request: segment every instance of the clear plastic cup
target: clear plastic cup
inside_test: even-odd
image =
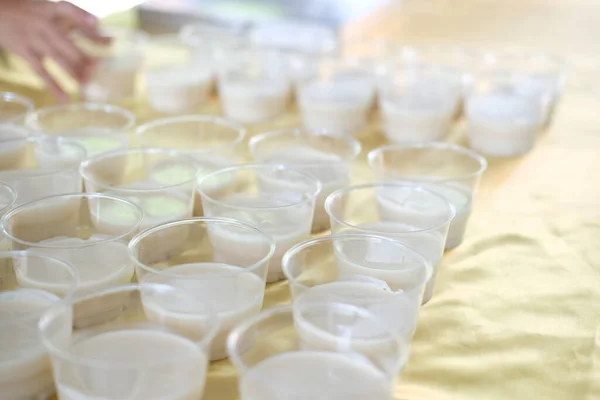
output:
[[[294,245],[308,238],[311,230],[315,201],[321,187],[317,179],[296,169],[274,164],[247,164],[218,170],[204,177],[198,182],[198,191],[201,197],[205,215],[211,217],[223,217],[236,219],[250,224],[274,238],[277,247],[269,266],[267,281],[274,282],[283,278],[281,270],[281,259],[284,253]],[[255,254],[255,244],[244,236],[233,232],[228,232],[225,239],[229,242],[231,249],[236,248],[248,254]]]
[[[0,182],[0,219],[8,210],[9,211],[16,202],[17,196],[16,190],[6,183]]]
[[[473,201],[481,176],[487,167],[487,160],[473,151],[457,145],[439,142],[424,143],[409,145],[394,145],[384,146],[371,151],[368,155],[368,162],[371,168],[379,178],[386,180],[399,180],[417,182],[426,189],[433,191],[444,196],[454,207],[456,214],[450,225],[445,247],[448,250],[457,247],[463,240],[468,220],[471,213]]]
[[[135,117],[133,113],[121,107],[106,104],[84,103],[74,103],[64,105],[39,109],[29,114],[26,120],[26,124],[35,134],[49,136],[61,136],[77,141],[87,149],[88,156],[92,156],[117,149],[129,147],[130,139],[129,134],[135,123]]]
[[[55,373],[54,379],[59,399],[104,399],[157,400],[166,398],[176,400],[200,400],[203,394],[208,365],[208,352],[211,341],[218,329],[218,322],[214,312],[191,292],[166,285],[145,284],[120,286],[78,295],[68,301],[54,306],[43,315],[39,325],[43,343],[50,355]],[[183,325],[178,322],[182,319],[191,323]]]
[[[45,197],[59,194],[81,192],[82,184],[77,169],[80,162],[86,158],[86,149],[77,143],[61,138],[20,138],[16,137],[12,139],[0,140],[0,180],[11,186],[17,193],[16,205]]]
[[[338,42],[336,33],[328,27],[319,24],[285,20],[287,21],[283,21],[269,22],[256,25],[249,33],[250,42],[258,47],[275,49],[283,51],[290,51],[299,52],[307,54],[332,54],[336,52],[338,47]]]
[[[141,149],[132,149],[107,153],[86,160],[80,164],[80,173],[84,180],[85,188],[88,193],[100,192],[117,196],[127,199],[139,205],[144,213],[144,219],[140,229],[146,229],[168,221],[189,218],[193,213],[195,188],[199,172],[197,163],[193,158],[172,150],[162,149],[145,148]],[[174,246],[177,238],[173,236]]]
[[[488,53],[483,54],[483,66],[479,69],[502,71],[513,75],[520,93],[527,96],[540,97],[544,102],[544,107],[542,117],[543,126],[548,126],[551,122],[557,105],[560,99],[567,76],[567,61],[556,54],[516,49],[510,49],[502,52]]]
[[[121,198],[99,194],[71,194],[53,196],[27,203],[13,209],[3,216],[2,223],[4,233],[15,250],[34,250],[39,253],[61,258],[69,262],[77,269],[80,279],[77,291],[88,291],[132,282],[135,270],[127,251],[127,243],[139,230],[143,215],[141,209],[133,203]]]
[[[455,73],[446,69],[435,67],[424,67],[390,72],[380,81],[379,92],[383,131],[389,141],[395,143],[411,143],[432,141],[441,139],[449,133],[455,116],[460,108],[462,90],[461,81]]]
[[[65,261],[34,252],[24,251],[0,252],[0,339],[0,360],[0,390],[3,399],[11,400],[47,398],[54,393],[54,388],[50,360],[38,336],[38,323],[42,315],[47,309],[72,295],[78,282],[78,274],[74,267]]]
[[[380,236],[360,234],[342,234],[316,238],[300,243],[286,252],[282,262],[282,268],[289,284],[293,303],[312,302],[335,302],[353,305],[367,309],[380,318],[390,329],[399,334],[406,344],[410,343],[416,327],[426,285],[431,278],[433,271],[430,262],[414,250],[395,240]]]
[[[534,146],[536,139],[544,124],[546,109],[551,100],[549,92],[542,95],[523,92],[524,78],[510,73],[498,73],[479,74],[475,78],[466,101],[465,110],[468,137],[471,148],[486,155],[500,157],[511,157],[521,155],[530,151]]]
[[[441,263],[450,224],[455,215],[454,207],[443,196],[410,183],[392,182],[377,183],[352,186],[335,191],[326,200],[325,207],[331,221],[331,233],[363,233],[384,236],[394,239],[415,250],[429,261],[433,268],[432,276],[428,281],[424,293],[423,304],[432,298],[437,273]]]
[[[316,201],[312,232],[315,233],[329,229],[330,225],[328,216],[324,208],[324,203],[327,196],[336,190],[348,185],[350,181],[351,165],[361,151],[361,144],[356,140],[347,136],[336,136],[323,131],[313,131],[297,128],[263,133],[255,136],[249,140],[249,149],[255,162],[278,163],[288,165],[315,176],[321,183],[322,187]]]
[[[183,43],[178,36],[168,35],[154,36],[151,40],[152,51],[147,54],[142,74],[144,79],[147,100],[150,107],[157,112],[165,114],[178,114],[195,112],[207,102],[210,94],[214,87],[214,69],[210,63],[200,63],[194,62],[194,49]]]
[[[233,220],[218,218],[197,218],[163,224],[139,234],[129,244],[130,255],[135,264],[138,281],[165,284],[191,291],[205,303],[212,305],[219,318],[219,331],[212,343],[210,359],[215,360],[226,358],[226,338],[233,327],[242,321],[257,314],[262,307],[269,261],[275,250],[275,243],[272,238],[250,225]],[[232,233],[243,236],[255,246],[251,252],[237,251],[236,247],[232,246],[225,235]],[[161,251],[161,243],[164,237],[185,232],[178,248],[167,252]]]
[[[309,78],[298,84],[297,99],[304,127],[311,130],[324,129],[341,135],[348,134],[353,134],[360,130],[367,124],[375,97],[375,80],[371,69],[359,60],[339,58],[327,58],[319,62],[318,75],[313,78]]]
[[[134,97],[137,89],[137,75],[142,65],[144,56],[144,49],[148,40],[148,36],[140,31],[127,29],[109,28],[111,29],[103,29],[102,34],[112,38],[110,45],[99,45],[81,37],[77,38],[80,46],[89,54],[98,60],[94,73],[87,83],[82,88],[82,97],[87,101],[102,103],[111,102],[116,102]]]
[[[26,97],[10,92],[0,92],[0,123],[3,124],[7,123],[14,124],[22,123],[26,115],[30,112],[34,110],[34,104],[32,100]]]
[[[408,350],[396,334],[390,331],[380,320],[367,310],[349,305],[333,303],[314,303],[300,305],[271,308],[239,325],[228,338],[228,351],[230,360],[240,375],[239,388],[242,400],[254,400],[313,399],[322,397],[325,392],[328,398],[355,400],[365,399],[380,400],[392,400],[396,376],[406,363]]]
[[[182,43],[190,47],[192,53],[191,60],[194,65],[210,65],[213,71],[217,73],[219,65],[215,61],[215,56],[221,55],[224,59],[226,54],[234,54],[236,50],[248,47],[249,42],[245,34],[245,27],[242,25],[219,25],[211,23],[197,21],[191,24],[184,25],[179,32],[179,37]]]
[[[224,59],[218,56],[216,61],[219,65],[218,80],[218,88],[221,107],[225,116],[240,123],[253,124],[270,120],[284,113],[289,104],[291,96],[291,83],[285,67],[285,60],[281,52],[252,49],[241,49],[234,54],[227,52]]]
[[[232,121],[217,117],[200,115],[188,115],[184,116],[155,120],[140,126],[137,130],[137,139],[141,146],[176,150],[193,158],[197,161],[199,168],[199,178],[207,174],[216,170],[237,164],[239,160],[242,142],[245,137],[246,131],[243,126]],[[200,197],[196,194],[194,215],[202,216],[202,205]]]

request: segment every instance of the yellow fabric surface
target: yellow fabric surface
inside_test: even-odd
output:
[[[395,398],[411,400],[495,400],[506,399],[587,400],[600,399],[600,151],[600,77],[596,55],[600,53],[600,25],[591,15],[600,16],[600,3],[590,0],[509,0],[505,1],[469,0],[454,2],[447,0],[409,0],[394,3],[347,28],[347,35],[395,36],[413,43],[447,43],[499,48],[520,45],[556,51],[575,61],[571,76],[551,128],[542,134],[535,148],[526,156],[505,160],[489,159],[490,165],[482,180],[464,243],[446,255],[439,273],[434,297],[422,310],[419,326],[413,342],[410,361],[399,382]],[[205,400],[229,400],[237,398],[237,384],[234,370],[226,360],[211,365]],[[384,143],[375,118],[370,127],[359,135],[364,148],[354,167],[355,183],[374,179],[365,163],[366,152]],[[13,90],[34,98],[39,105],[50,103],[47,94],[32,85],[30,76],[15,81],[15,76],[26,76],[13,71],[12,75],[3,74],[0,90]],[[267,287],[265,307],[289,302],[287,283],[281,282]],[[250,133],[299,125],[298,114],[293,110],[275,121],[250,128]],[[140,103],[129,105],[143,121],[156,117]],[[459,123],[448,140],[464,143],[464,130]],[[202,113],[216,114],[220,111],[214,101]]]

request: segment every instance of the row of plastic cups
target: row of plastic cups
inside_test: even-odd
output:
[[[127,236],[139,225],[143,230],[171,220],[181,220],[192,216],[196,193],[200,195],[204,216],[232,218],[250,223],[272,236],[277,244],[267,276],[269,283],[283,278],[281,267],[283,254],[293,246],[309,237],[315,212],[315,202],[322,185],[314,176],[284,165],[257,164],[236,166],[216,171],[199,180],[193,160],[155,149],[127,153],[127,164],[119,165],[118,154],[84,161],[79,168],[89,194],[97,192],[120,197],[137,205],[134,209],[115,201],[94,205],[90,215],[98,231],[89,231],[86,240],[56,232],[81,232],[81,202],[85,195],[65,195],[31,202],[16,208],[5,216],[6,229],[19,229],[20,235],[28,242],[36,241],[53,248],[59,248],[101,241],[109,233],[115,237]],[[428,284],[426,301],[432,296],[435,277],[445,248],[457,246],[462,239],[470,211],[473,193],[458,182],[431,182],[424,184],[434,191],[424,190],[413,185],[393,182],[354,186],[338,190],[328,197],[324,205],[334,233],[359,232],[385,235],[403,241],[424,255],[434,265],[434,273]],[[230,254],[248,258],[255,246],[232,236],[227,243],[236,245]],[[158,252],[175,247],[181,238],[174,234],[155,244]],[[131,273],[122,274],[114,271],[109,274],[114,279],[130,279]],[[111,256],[119,257],[118,249],[99,249],[110,252]],[[110,263],[118,269],[123,263],[116,259]],[[177,172],[175,180],[164,181],[176,175],[169,170]],[[125,167],[133,174],[118,170]],[[73,184],[82,184],[75,176]],[[10,218],[21,215],[17,220]]]
[[[320,370],[336,369],[345,360],[338,355],[322,351],[355,352],[367,359],[348,360],[348,368],[363,372],[379,370],[380,382],[387,382],[378,393],[383,393],[407,359],[407,342],[412,336],[424,285],[431,272],[428,262],[415,252],[392,240],[368,235],[346,235],[306,242],[289,252],[288,262],[297,279],[291,284],[295,303],[297,340],[291,327],[269,326],[273,317],[292,316],[289,309],[273,310],[252,319],[261,307],[268,259],[273,253],[273,240],[248,225],[229,220],[207,218],[169,223],[144,232],[131,241],[129,248],[140,282],[155,284],[144,288],[118,287],[110,289],[86,286],[73,286],[74,277],[85,274],[81,264],[90,261],[88,247],[74,247],[81,255],[71,260],[78,268],[53,258],[44,246],[32,246],[36,251],[25,261],[25,253],[10,253],[12,278],[3,280],[4,285],[16,284],[19,290],[3,293],[2,302],[12,310],[11,318],[3,319],[3,329],[17,322],[6,338],[32,357],[15,359],[8,389],[36,394],[49,390],[49,370],[44,354],[35,337],[31,338],[39,314],[56,300],[55,294],[68,297],[76,289],[78,295],[48,312],[41,322],[42,338],[53,359],[57,387],[61,397],[81,391],[88,395],[109,397],[136,389],[134,398],[153,398],[172,382],[159,372],[161,368],[190,359],[178,374],[184,374],[193,364],[195,380],[186,374],[177,383],[178,389],[194,394],[201,393],[207,358],[224,358],[225,339],[233,325],[243,324],[229,340],[229,353],[242,373],[252,373],[253,380],[266,376],[261,372],[270,365],[283,367],[290,377],[298,364],[280,360],[272,360],[274,345],[269,339],[257,344],[256,352],[251,350],[239,337],[259,330],[277,337],[287,336],[289,345],[278,349],[284,359],[299,360],[301,365],[314,362]],[[223,238],[218,231],[248,236],[263,250],[261,259],[244,261],[221,246]],[[348,295],[346,283],[362,289],[374,313],[347,307],[318,304],[336,300],[354,302]],[[305,280],[315,270],[304,264],[324,251],[329,252],[329,263],[335,255],[337,262],[327,267],[328,277],[321,278],[321,282]],[[174,232],[185,238],[177,249],[157,251],[156,244]],[[393,271],[388,260],[373,259],[355,249],[356,245],[365,250],[371,247],[395,258]],[[368,276],[394,277],[395,294],[375,295],[384,283]],[[300,389],[285,382],[276,382],[281,391],[294,393]],[[325,285],[327,279],[336,279],[337,274],[341,287]],[[134,356],[150,346],[154,350],[141,358]],[[140,383],[129,374],[153,377]],[[210,308],[218,306],[219,327]],[[185,337],[201,347],[201,351],[186,343]],[[265,387],[262,378],[253,384]],[[345,331],[338,339],[339,328]],[[306,388],[310,392],[322,389]]]
[[[197,179],[214,173],[205,180],[205,195],[231,195],[240,168],[231,167],[237,163],[233,148],[227,145],[202,151],[183,150],[177,135],[161,135],[168,125],[158,125],[158,136],[162,149],[131,149],[102,154],[86,160],[80,168],[88,191],[106,191],[137,197],[144,192],[148,197],[138,198],[146,208],[148,222],[157,211],[151,199],[160,193],[170,206],[161,210],[162,217],[170,216],[174,218],[189,213],[190,204],[195,204],[195,215],[202,214],[201,188],[195,189]],[[382,147],[369,154],[370,164],[380,179],[391,180],[396,179],[421,181],[436,187],[456,208],[459,216],[450,234],[449,247],[455,247],[461,240],[479,178],[486,165],[481,156],[460,147],[440,143],[422,145]],[[360,145],[352,139],[321,135],[301,130],[289,130],[262,134],[250,140],[250,150],[256,162],[282,164],[295,167],[302,173],[311,175],[319,181],[320,190],[309,190],[317,194],[312,231],[318,232],[329,228],[329,219],[324,210],[325,199],[333,192],[349,184],[351,163],[360,150]],[[57,141],[47,148],[32,140],[15,139],[5,141],[4,151],[14,149],[13,156],[2,159],[15,161],[4,167],[0,179],[14,186],[20,197],[19,203],[48,195],[81,191],[81,183],[77,168],[83,157],[65,157],[69,152],[62,148],[77,149],[74,143]],[[37,165],[25,165],[30,158],[37,159]],[[52,166],[57,168],[42,171],[35,168]],[[190,145],[197,136],[190,133]],[[173,144],[174,151],[163,149]],[[218,173],[218,169],[231,168]],[[18,145],[27,147],[25,152]]]
[[[200,301],[187,290],[165,285],[144,284],[133,286],[121,286],[60,301],[54,295],[33,289],[21,289],[0,295],[8,306],[22,305],[19,300],[36,301],[36,307],[19,316],[17,349],[23,349],[24,340],[29,340],[28,360],[9,360],[11,369],[1,378],[10,380],[10,386],[1,383],[4,395],[20,397],[42,397],[50,395],[56,390],[59,397],[104,398],[158,399],[176,393],[183,398],[200,399],[204,391],[211,341],[218,329],[218,321],[207,304]],[[287,398],[291,396],[313,396],[325,389],[337,395],[347,393],[349,386],[361,381],[358,391],[380,399],[391,399],[397,374],[404,367],[408,354],[405,344],[375,316],[367,310],[345,304],[320,303],[274,308],[245,321],[230,335],[228,348],[230,356],[241,376],[240,389],[243,399],[264,398]],[[37,343],[37,321],[44,306],[52,307],[42,315],[39,327],[44,348]],[[181,330],[177,322],[186,318],[195,322],[192,330]],[[0,326],[4,328],[13,321],[3,319]],[[310,380],[311,385],[298,384],[304,379]],[[5,342],[15,342],[14,337],[6,336]],[[274,373],[281,375],[281,379],[271,380]],[[98,313],[88,313],[95,308]]]

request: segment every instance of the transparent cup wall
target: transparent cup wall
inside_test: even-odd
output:
[[[13,250],[31,250],[38,253],[60,258],[72,264],[79,274],[78,292],[86,292],[131,282],[134,277],[134,266],[128,256],[127,245],[132,236],[139,231],[142,219],[142,210],[134,204],[121,198],[97,194],[71,194],[54,196],[30,202],[9,211],[3,218],[2,223],[5,234]]]
[[[135,123],[135,117],[133,113],[121,107],[106,104],[84,103],[73,103],[65,105],[39,109],[27,116],[26,125],[34,134],[54,137],[59,136],[66,137],[70,140],[76,141],[86,148],[89,157],[113,150],[130,147],[130,132]]]
[[[168,223],[142,233],[134,238],[130,244],[130,253],[135,263],[138,281],[167,284],[192,291],[206,303],[213,305],[220,322],[219,332],[213,341],[210,354],[211,361],[226,358],[226,338],[232,328],[244,320],[257,314],[262,307],[269,262],[275,250],[275,244],[269,236],[250,226],[240,222],[216,218],[198,218]],[[246,246],[246,252],[237,250],[229,244],[232,237],[243,238],[253,246]],[[163,248],[164,237],[177,236],[181,238],[178,248]],[[181,326],[188,324],[192,330],[194,323],[181,318]]]
[[[320,181],[322,186],[316,201],[312,232],[316,233],[329,229],[329,218],[324,208],[324,202],[329,194],[349,184],[351,176],[351,165],[361,150],[360,143],[352,137],[332,135],[327,132],[319,131],[311,131],[300,128],[269,132],[257,135],[250,139],[249,148],[253,159],[257,162],[286,164],[312,175]]]
[[[407,348],[395,334],[391,332],[369,311],[348,305],[333,303],[318,303],[299,306],[277,307],[267,310],[236,328],[227,340],[230,360],[240,375],[239,388],[242,400],[262,398],[275,399],[304,398],[317,398],[324,393],[333,398],[345,398],[391,400],[396,377],[406,364]]]
[[[475,75],[472,86],[467,96],[465,108],[465,115],[467,123],[467,134],[471,148],[486,155],[500,157],[511,157],[525,154],[532,149],[539,134],[548,119],[548,109],[554,100],[550,91],[542,92],[527,91],[527,86],[536,84],[533,78],[500,71],[494,71],[483,74]]]
[[[78,274],[74,267],[63,260],[28,251],[0,251],[0,338],[0,355],[2,362],[0,369],[0,391],[5,399],[23,399],[46,398],[54,393],[51,367],[49,358],[39,338],[38,325],[39,319],[47,309],[72,295],[78,283]]]
[[[241,49],[235,54],[227,52],[215,58],[219,68],[218,77],[218,85],[219,97],[222,111],[225,117],[244,124],[253,124],[267,121],[275,118],[285,112],[291,99],[291,82],[286,72],[285,65],[285,59],[281,53],[273,50]]]
[[[153,36],[149,44],[151,51],[147,52],[142,73],[145,90],[145,95],[149,105],[153,110],[163,114],[178,114],[195,112],[206,103],[214,87],[215,70],[210,61],[211,55],[209,50],[203,53],[198,49],[183,42],[178,35],[163,35],[161,36]],[[195,59],[202,54],[207,62],[199,62]]]
[[[415,331],[426,285],[432,277],[431,263],[417,252],[398,241],[380,236],[362,234],[324,236],[304,242],[295,246],[286,253],[283,260],[283,270],[289,284],[293,302],[300,303],[340,302],[368,309],[381,319],[390,329],[399,334],[405,343],[409,344]]]
[[[325,206],[330,218],[332,233],[365,233],[385,236],[399,241],[425,257],[433,267],[432,278],[428,280],[423,301],[428,302],[433,294],[435,279],[441,263],[450,225],[455,215],[454,209],[446,198],[434,192],[409,183],[389,182],[351,186],[338,190],[327,198]]]
[[[178,117],[168,118],[155,120],[140,126],[137,130],[137,139],[142,147],[169,149],[175,150],[194,158],[198,165],[199,171],[197,175],[201,178],[216,170],[240,163],[241,144],[247,132],[243,126],[232,121],[217,117],[194,115]],[[201,199],[196,191],[194,206],[194,215],[199,216],[203,215]]]
[[[136,94],[138,73],[142,65],[144,53],[144,48],[149,38],[142,32],[133,30],[112,28],[104,31],[104,35],[112,38],[110,45],[99,45],[81,37],[77,37],[77,41],[81,48],[92,56],[99,59],[95,72],[88,82],[82,88],[82,96],[84,100],[98,103],[116,102],[133,98]]]
[[[420,67],[404,67],[400,69],[388,71],[386,75],[380,78],[379,87],[380,108],[383,132],[388,140],[393,143],[414,143],[440,140],[449,134],[454,119],[461,107],[462,85],[458,75],[449,70],[435,67],[418,66]]]
[[[46,312],[40,322],[41,338],[51,357],[58,398],[66,399],[127,398],[133,400],[157,400],[167,398],[182,400],[198,400],[202,398],[208,366],[208,353],[211,342],[218,328],[218,321],[212,309],[188,291],[164,285],[145,284],[120,286],[85,294],[77,295],[69,301],[57,305]],[[193,329],[187,329],[178,323],[180,317],[196,321]]]
[[[298,84],[296,98],[304,127],[311,130],[323,129],[340,135],[356,133],[366,125],[375,99],[375,79],[372,71],[368,65],[363,65],[360,60],[328,57],[319,61],[317,75]]]
[[[34,108],[34,104],[32,100],[24,96],[9,92],[0,92],[0,124],[22,124],[27,113],[31,112]]]
[[[86,158],[86,151],[82,146],[74,142],[60,138],[15,138],[11,139],[0,140],[0,181],[6,183],[14,189],[17,195],[16,204],[22,204],[34,200],[49,196],[67,193],[82,192],[82,183],[77,169],[80,162]]]
[[[395,145],[383,146],[368,153],[368,162],[371,168],[378,178],[384,180],[399,180],[416,182],[425,188],[444,196],[454,207],[456,214],[450,225],[446,246],[446,250],[454,248],[462,242],[469,218],[471,213],[476,192],[481,176],[487,167],[487,161],[481,156],[475,152],[457,145],[438,142],[409,145]]]
[[[201,196],[205,216],[231,218],[249,223],[273,237],[277,245],[275,253],[270,263],[267,281],[274,282],[283,278],[281,270],[281,259],[286,250],[309,237],[311,229],[315,202],[321,186],[317,179],[291,167],[276,165],[247,164],[217,171],[208,175],[199,182],[198,190]],[[253,255],[253,244],[240,236],[231,236],[228,245]]]
[[[190,218],[193,213],[195,189],[198,176],[198,166],[195,159],[175,151],[166,149],[148,148],[141,148],[107,153],[85,160],[80,167],[80,172],[85,184],[85,188],[88,193],[100,192],[128,199],[138,205],[144,211],[144,218],[141,228],[145,229],[172,220]],[[173,237],[172,245],[176,245],[177,238]]]

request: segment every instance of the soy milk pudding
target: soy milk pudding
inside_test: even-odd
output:
[[[118,101],[135,96],[137,76],[143,60],[143,47],[148,38],[139,31],[112,29],[103,34],[112,37],[112,43],[108,46],[100,46],[84,40],[80,40],[82,46],[86,52],[98,59],[98,63],[91,78],[82,88],[82,95],[86,100],[101,103],[108,103]]]
[[[492,93],[488,94],[475,94],[467,99],[466,114],[468,125],[468,135],[470,144],[473,149],[490,156],[507,157],[520,155],[526,153],[531,149],[542,126],[543,118],[540,100],[535,97],[527,97],[512,93]]]
[[[398,143],[412,143],[439,140],[449,133],[453,120],[458,108],[460,99],[460,89],[458,85],[454,86],[440,82],[430,82],[421,80],[394,85],[392,81],[392,87],[380,89],[382,121],[384,133],[391,142]]]
[[[446,250],[457,247],[462,241],[466,231],[467,223],[472,211],[472,204],[474,195],[470,190],[459,184],[455,184],[450,182],[445,183],[433,184],[426,182],[421,182],[424,188],[443,196],[448,200],[455,210],[455,215],[450,224],[445,247]],[[441,182],[441,178],[437,179]]]
[[[287,79],[283,77],[279,79],[259,78],[252,78],[235,76],[231,77],[226,75],[220,77],[218,83],[221,105],[225,116],[235,121],[246,124],[252,124],[266,121],[282,114],[287,108],[291,94],[291,86]]]
[[[312,232],[319,232],[329,228],[329,219],[324,207],[325,199],[333,192],[347,185],[350,180],[350,167],[349,162],[345,160],[340,156],[334,153],[329,153],[307,146],[298,145],[282,149],[276,153],[264,159],[264,162],[271,163],[281,163],[294,166],[295,168],[313,176],[318,179],[321,184],[321,190],[316,198]]]
[[[427,259],[432,265],[433,273],[426,286],[422,301],[425,303],[431,299],[435,285],[435,281],[442,259],[445,240],[445,235],[437,232],[422,232],[415,226],[398,222],[381,221],[357,225],[355,232],[366,232],[380,235],[397,240],[413,249]],[[369,275],[385,281],[391,285],[402,284],[404,279],[403,273],[394,272],[393,267],[397,260],[396,256],[390,259],[390,254],[380,253],[381,249],[377,250],[378,245],[352,249],[346,249],[347,254],[355,254],[348,260],[343,253],[338,253],[342,261],[339,267],[347,274],[366,274],[365,269],[350,261],[356,258],[356,254],[365,254],[374,262],[379,265],[386,264],[391,267],[391,271],[381,270],[377,272],[369,270]]]
[[[283,278],[281,270],[281,259],[286,251],[294,245],[308,238],[310,234],[314,203],[292,197],[288,198],[282,193],[267,193],[254,195],[232,194],[219,200],[225,206],[220,209],[211,202],[203,201],[205,214],[209,216],[217,216],[236,219],[256,227],[273,238],[276,244],[276,250],[270,262],[267,277],[267,282],[274,282]],[[216,256],[232,260],[232,254],[239,254],[240,263],[251,254],[254,259],[259,255],[255,253],[264,251],[264,245],[262,240],[255,243],[249,235],[234,228],[214,226],[209,230],[211,242],[215,249]]]
[[[67,382],[58,384],[57,391],[61,399],[74,400],[92,400],[100,398],[125,398],[133,400],[167,399],[172,400],[197,400],[201,398],[204,388],[204,379],[207,369],[207,358],[199,346],[190,340],[166,331],[143,329],[144,328],[90,333],[76,336],[69,352],[74,356],[114,365],[121,368],[87,368],[83,366],[65,364],[61,370],[62,380]]]
[[[85,239],[73,237],[61,237],[44,240],[37,243],[36,252],[59,258],[69,262],[77,269],[80,279],[77,291],[90,291],[131,282],[134,274],[134,267],[128,257],[127,244],[119,241],[110,241],[114,237],[97,234]]]
[[[246,400],[316,399],[324,396],[328,399],[366,400],[392,400],[392,385],[387,377],[380,371],[358,356],[351,354],[344,354],[314,351],[297,351],[278,354],[265,360],[250,368],[242,377],[240,383],[241,399]]]
[[[149,104],[154,110],[168,114],[181,113],[195,109],[204,104],[207,100],[212,86],[213,78],[213,74],[210,68],[206,68],[202,69],[201,65],[195,66],[183,66],[167,65],[146,70],[144,76]]]
[[[10,291],[0,292],[0,334],[2,341],[0,348],[0,389],[3,399],[12,400],[19,400],[51,395],[54,390],[50,361],[44,348],[38,337],[37,324],[41,315],[50,307],[61,299],[42,290],[30,289],[18,289]]]
[[[343,79],[334,79],[326,82],[313,81],[299,87],[298,100],[304,126],[308,129],[323,129],[338,134],[352,134],[364,127],[368,119],[373,100],[373,88],[369,81],[362,82]]]
[[[388,326],[392,330],[398,333],[407,344],[411,341],[417,322],[422,299],[422,288],[408,291],[399,290],[394,292],[385,281],[361,275],[349,275],[340,270],[342,276],[340,280],[322,284],[310,288],[293,300],[299,304],[311,302],[313,303],[328,302],[349,304],[369,310]],[[340,260],[341,265],[345,261]]]
[[[226,340],[231,329],[249,317],[258,313],[262,306],[265,286],[264,279],[242,267],[237,267],[225,264],[205,262],[185,264],[167,268],[156,274],[148,274],[146,279],[154,283],[162,283],[192,291],[198,300],[212,305],[219,318],[219,331],[213,341],[210,354],[211,360],[219,360],[227,357],[226,348]],[[188,319],[179,318],[175,315],[167,318],[167,325],[180,332],[187,330],[191,332],[195,329],[194,322]],[[147,303],[146,308],[148,315],[153,315],[151,303]],[[165,322],[164,314],[161,319]]]

